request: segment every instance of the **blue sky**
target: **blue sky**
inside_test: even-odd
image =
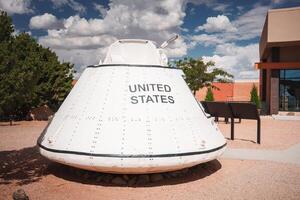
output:
[[[41,44],[50,48],[57,53],[61,61],[68,61],[74,63],[79,76],[86,65],[96,64],[104,57],[108,46],[117,39],[124,38],[137,38],[153,40],[159,44],[176,34],[181,36],[175,43],[166,50],[169,57],[174,58],[181,58],[187,56],[197,58],[201,57],[206,61],[210,60],[214,61],[217,67],[221,67],[235,75],[235,79],[253,79],[258,77],[258,73],[254,68],[254,62],[259,61],[258,54],[258,46],[260,33],[268,10],[273,9],[300,6],[300,2],[295,0],[231,1],[203,0],[159,0],[155,1],[145,0],[122,0],[100,1],[70,0],[0,0],[0,9],[7,11],[12,18],[17,33],[22,32],[28,32]]]

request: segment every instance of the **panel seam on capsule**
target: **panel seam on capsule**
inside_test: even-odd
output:
[[[107,67],[142,67],[157,68],[172,69],[182,70],[181,68],[175,67],[170,67],[158,65],[143,65],[127,64],[107,64],[103,65],[95,65],[87,66],[87,68],[92,68]]]
[[[189,152],[182,153],[168,154],[164,154],[148,155],[140,154],[134,155],[130,155],[122,154],[124,155],[118,154],[97,154],[85,152],[70,151],[66,150],[61,150],[49,148],[44,146],[40,143],[38,143],[38,146],[43,149],[50,152],[66,154],[82,155],[87,156],[103,157],[126,158],[147,158],[154,157],[158,158],[163,157],[171,157],[188,156],[201,154],[210,153],[217,151],[221,149],[227,145],[227,143],[215,148],[203,151]]]

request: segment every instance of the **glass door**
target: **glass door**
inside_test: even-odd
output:
[[[300,69],[296,70],[280,70],[280,83],[279,92],[280,96],[279,103],[280,104],[279,109],[282,111],[300,111]]]

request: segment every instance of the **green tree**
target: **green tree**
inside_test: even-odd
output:
[[[10,32],[0,28],[0,35],[6,35],[4,40],[0,42],[0,118],[8,118],[12,119],[12,116],[24,117],[28,113],[30,109],[46,104],[55,111],[62,102],[71,89],[73,76],[73,65],[69,63],[60,63],[56,54],[49,49],[41,46],[29,35],[25,33],[22,33],[14,37],[11,30],[9,36],[1,32]],[[4,23],[2,21],[11,21],[10,17],[3,12],[1,12],[0,19],[1,20],[0,24]],[[13,27],[8,25],[5,27]]]
[[[185,80],[193,93],[195,95],[196,91],[204,87],[210,87],[214,89],[219,89],[213,85],[212,84],[214,81],[219,82],[231,82],[231,78],[233,78],[233,76],[222,69],[220,68],[214,67],[214,62],[206,62],[208,63],[203,62],[202,58],[198,59],[189,58],[185,58],[182,60],[175,61],[175,65],[183,70],[183,71],[185,75]]]
[[[38,78],[37,83],[35,86],[36,101],[36,105],[39,106],[46,104],[53,110],[57,110],[69,92],[72,88],[72,83],[74,70],[73,69],[73,64],[67,63],[60,63],[56,54],[49,49],[41,48],[40,49],[40,59],[43,64],[40,67],[38,74]]]
[[[210,88],[209,86],[207,89],[206,98],[205,96],[205,101],[214,101],[214,96],[212,90],[211,86]]]
[[[1,29],[0,34],[0,42],[7,41],[9,41],[11,38],[14,31],[13,25],[12,23],[12,19],[8,16],[6,12],[0,10],[0,25]]]
[[[250,101],[254,103],[258,109],[261,108],[261,104],[258,94],[257,87],[253,84],[250,94]]]
[[[21,35],[11,39],[10,43],[6,42],[1,46],[2,51],[0,53],[0,96],[2,97],[0,101],[0,108],[1,114],[7,117],[11,118],[16,115],[21,115],[22,111],[27,109],[24,107],[29,106],[33,93],[33,88],[35,76],[36,68],[35,64],[32,60],[36,58],[31,55],[27,54],[32,52],[28,49],[33,48],[31,43],[25,43],[23,33]]]

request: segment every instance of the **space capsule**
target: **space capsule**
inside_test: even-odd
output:
[[[155,43],[149,40],[123,39],[115,42],[109,47],[105,60],[98,65],[86,67],[76,84],[39,138],[38,143],[40,153],[49,159],[66,165],[94,171],[125,174],[153,173],[171,171],[189,167],[215,159],[224,152],[226,144],[226,140],[214,122],[204,111],[201,105],[197,102],[183,78],[184,74],[181,69],[168,66],[168,59],[163,50],[173,39],[164,43],[160,47],[156,47]]]

